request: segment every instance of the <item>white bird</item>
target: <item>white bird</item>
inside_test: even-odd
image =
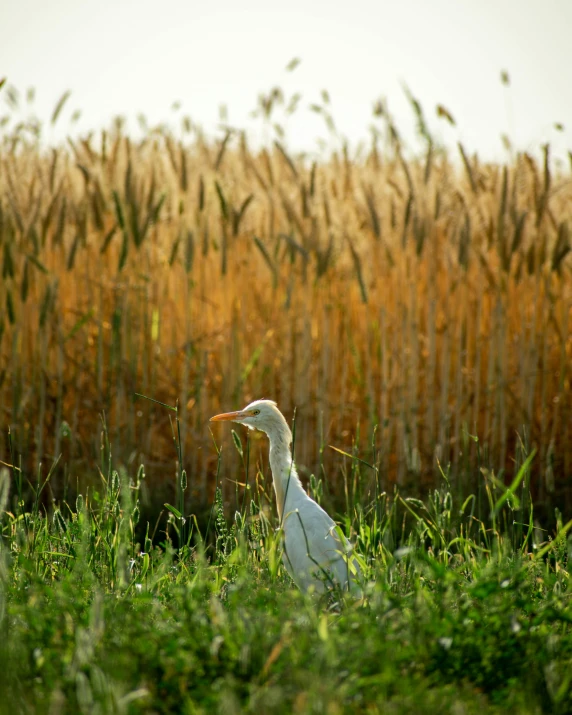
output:
[[[323,593],[328,586],[335,586],[350,591],[357,596],[361,595],[359,565],[355,557],[351,555],[352,547],[331,518],[305,491],[299,479],[291,454],[292,433],[284,417],[272,400],[256,400],[240,411],[219,414],[212,417],[210,421],[232,421],[266,433],[270,443],[269,455],[279,519],[283,530],[284,544],[283,562],[287,570],[299,588],[304,591],[312,587],[315,593]]]

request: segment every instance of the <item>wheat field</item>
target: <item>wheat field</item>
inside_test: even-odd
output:
[[[260,397],[274,398],[290,420],[296,407],[296,457],[303,474],[326,475],[331,495],[342,499],[347,463],[327,445],[375,459],[385,487],[425,488],[434,484],[446,467],[456,484],[467,478],[466,464],[505,468],[510,476],[518,450],[538,447],[530,485],[537,498],[571,510],[572,413],[570,382],[572,291],[570,253],[571,171],[554,168],[549,145],[542,148],[543,160],[515,152],[505,164],[486,164],[460,144],[458,154],[439,147],[425,128],[416,151],[406,150],[386,110],[376,108],[381,129],[360,152],[342,148],[319,160],[289,152],[287,138],[278,136],[263,149],[250,147],[244,134],[229,129],[221,141],[209,140],[186,119],[179,128],[148,128],[136,139],[118,121],[109,129],[51,148],[40,142],[38,126],[4,124],[0,146],[0,461],[20,464],[30,473],[62,454],[64,467],[52,478],[54,491],[75,486],[102,453],[102,419],[109,432],[115,459],[135,470],[143,459],[157,483],[173,480],[174,451],[168,410],[135,396],[136,392],[177,407],[192,502],[205,505],[212,496],[217,457],[208,428],[208,417]],[[251,461],[265,463],[265,443],[253,435]],[[228,452],[225,469],[232,471],[231,437],[218,434]]]

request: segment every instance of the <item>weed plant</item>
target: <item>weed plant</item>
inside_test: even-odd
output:
[[[0,712],[13,713],[261,713],[358,712],[371,713],[569,713],[572,708],[572,607],[570,593],[571,526],[557,514],[557,529],[550,534],[535,526],[533,503],[525,495],[533,454],[527,456],[508,489],[489,472],[482,475],[488,517],[475,516],[476,495],[459,502],[443,472],[441,484],[425,501],[377,491],[360,504],[354,502],[339,523],[355,543],[363,569],[365,597],[358,603],[341,594],[328,594],[319,601],[296,590],[282,566],[275,524],[262,483],[257,481],[231,520],[225,516],[220,489],[216,489],[210,521],[202,532],[192,514],[168,504],[169,521],[161,534],[140,521],[140,497],[147,478],[142,465],[134,479],[115,467],[109,451],[101,463],[98,488],[46,510],[40,497],[51,476],[39,473],[33,505],[28,509],[21,498],[22,474],[17,469],[0,473],[1,546],[0,561]],[[354,454],[353,467],[364,482],[374,467]],[[321,482],[314,477],[308,486],[320,500]]]

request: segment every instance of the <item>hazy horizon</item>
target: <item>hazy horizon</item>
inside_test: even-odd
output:
[[[114,115],[126,116],[133,130],[139,113],[146,115],[150,124],[179,121],[172,103],[180,102],[179,116],[188,115],[210,135],[220,136],[220,105],[227,105],[229,125],[247,129],[254,140],[262,135],[262,121],[249,118],[260,94],[280,85],[288,98],[298,91],[302,96],[297,112],[288,119],[286,141],[291,150],[315,150],[317,139],[329,137],[323,119],[308,109],[311,104],[320,102],[321,89],[329,91],[331,110],[339,132],[353,143],[367,138],[374,101],[384,97],[401,133],[411,145],[414,134],[414,117],[403,90],[405,84],[422,105],[432,133],[449,147],[460,141],[489,160],[507,156],[500,135],[507,134],[516,149],[537,152],[541,144],[550,141],[554,155],[563,156],[572,147],[570,74],[572,47],[567,38],[572,22],[572,3],[554,0],[541,6],[531,0],[508,0],[458,3],[447,0],[407,0],[398,4],[360,0],[340,13],[326,2],[277,4],[271,7],[258,0],[249,0],[239,8],[225,0],[210,8],[191,1],[167,0],[159,6],[149,0],[87,2],[23,0],[0,10],[4,34],[0,55],[0,74],[24,96],[29,86],[37,89],[33,110],[47,122],[59,97],[68,89],[72,93],[55,128],[47,130],[46,141],[62,139],[70,130],[70,116],[79,109],[82,116],[73,129],[74,135],[107,126]],[[436,104],[443,104],[456,120],[455,128],[436,116]],[[284,68],[294,56],[302,61],[292,73]],[[501,83],[501,71],[509,73],[510,87]],[[1,98],[0,116],[6,113],[5,98]]]

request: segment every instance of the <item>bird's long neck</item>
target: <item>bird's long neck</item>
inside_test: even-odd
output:
[[[277,503],[278,515],[281,523],[283,518],[283,512],[286,499],[290,499],[297,493],[305,493],[296,471],[290,451],[291,437],[290,429],[276,431],[269,431],[268,435],[270,443],[270,453],[269,457]]]

